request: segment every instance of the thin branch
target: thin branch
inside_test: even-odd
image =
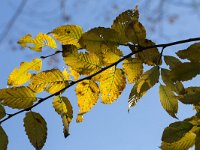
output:
[[[72,81],[69,85],[59,91],[44,98],[41,98],[38,102],[31,106],[25,109],[19,111],[15,113],[9,115],[5,118],[0,121],[0,124],[13,117],[21,113],[26,111],[30,111],[33,108],[50,98],[53,98],[51,97],[56,96],[63,92],[63,91],[80,82],[84,80],[88,80],[97,75],[98,74],[99,74],[107,69],[113,67],[111,66],[115,66],[124,60],[130,57],[135,54],[149,49],[154,48],[162,47],[163,49],[168,47],[170,46],[182,44],[190,42],[199,41],[200,41],[200,37],[196,38],[192,38],[184,40],[182,40],[174,42],[164,44],[160,44],[151,46],[143,47],[138,46],[138,50],[136,51],[134,51],[126,55],[114,63],[110,65],[103,68],[97,72],[93,74],[83,78],[76,81]],[[121,44],[124,46],[133,47],[137,46],[135,45],[129,44],[123,45],[125,44]]]
[[[22,0],[17,9],[15,13],[10,19],[10,20],[6,26],[5,30],[3,31],[1,35],[2,35],[0,38],[0,45],[6,37],[16,21],[22,12],[22,11],[25,6],[27,2],[27,0]]]
[[[44,59],[46,59],[47,58],[55,55],[62,52],[63,51],[58,50],[54,53],[46,56],[42,56],[39,58]]]

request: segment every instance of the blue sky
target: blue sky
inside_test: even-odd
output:
[[[48,100],[36,108],[32,111],[40,112],[45,119],[48,125],[48,135],[44,150],[62,150],[66,149],[75,150],[135,150],[157,150],[160,145],[163,129],[176,120],[170,117],[162,108],[159,100],[158,89],[158,84],[149,91],[129,113],[127,111],[127,101],[132,85],[128,85],[119,100],[111,105],[104,105],[99,102],[90,112],[85,115],[83,123],[76,124],[75,120],[78,110],[73,87],[66,91],[63,95],[68,97],[71,101],[74,108],[74,119],[70,126],[70,131],[71,135],[65,140],[62,131],[63,129],[61,120],[52,107],[51,103],[52,99]],[[10,41],[15,47],[16,41],[25,34],[29,33],[34,34],[51,31],[55,27],[64,24],[59,18],[56,18],[56,14],[52,14],[48,12],[48,8],[55,9],[60,5],[54,0],[45,0],[37,2],[30,0],[24,10],[25,15],[21,15],[4,41],[0,46],[1,53],[0,58],[0,75],[1,77],[0,88],[6,88],[6,81],[9,74],[15,67],[19,67],[20,62],[25,61],[29,61],[36,57],[39,57],[41,54],[32,52],[27,49],[22,51],[18,50],[16,51],[10,50],[9,41],[11,35],[14,40]],[[75,1],[69,0],[67,3],[67,12],[73,17],[67,24],[74,24],[82,26],[85,31],[93,27],[102,26],[108,27],[112,24],[112,20],[120,13],[127,9],[131,9],[135,7],[135,1],[127,0],[128,1],[120,0],[116,2],[113,0],[108,1],[104,0],[99,1],[91,0],[83,0]],[[195,37],[200,36],[200,30],[198,30],[200,22],[199,16],[195,15],[191,15],[192,10],[166,4],[169,12],[178,13],[184,15],[179,17],[176,23],[172,24],[167,23],[167,21],[163,21],[163,33],[166,37],[160,37],[157,33],[147,32],[149,38],[157,43],[168,42],[184,39],[190,37]],[[3,126],[9,138],[8,150],[20,149],[21,150],[30,150],[34,149],[25,134],[23,126],[23,119],[25,114],[21,114],[5,122]],[[2,0],[0,8],[1,28],[5,28],[9,18],[13,15],[16,7],[19,3],[5,0]],[[183,105],[179,102],[179,107],[178,118],[181,120],[194,114],[192,107]],[[166,49],[164,54],[173,54],[177,50],[186,48],[188,44],[171,47]],[[148,12],[141,8],[140,13],[142,23],[148,27],[148,22],[144,17]],[[191,84],[199,86],[199,78],[195,78],[194,82],[187,83],[187,86]],[[49,54],[54,51],[45,50],[42,54]],[[58,68],[63,68],[64,65],[61,59]],[[50,66],[44,65],[42,70],[46,70]],[[114,9],[113,3],[117,4],[118,8]],[[34,14],[34,9],[38,9],[37,13]],[[139,1],[139,9],[141,3]]]

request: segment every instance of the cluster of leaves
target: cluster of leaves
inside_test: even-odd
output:
[[[185,50],[181,50],[176,53],[179,58],[186,59],[190,61],[184,62],[173,56],[163,56],[163,51],[165,47],[173,45],[161,45],[162,49],[160,53],[156,45],[150,40],[146,38],[146,31],[143,25],[139,21],[139,13],[137,7],[133,10],[128,10],[119,15],[114,21],[111,28],[98,27],[85,32],[80,26],[72,25],[60,26],[46,34],[40,32],[34,39],[29,33],[17,42],[22,46],[28,48],[37,52],[41,52],[43,47],[48,47],[56,51],[53,55],[43,56],[36,58],[29,62],[22,62],[19,68],[15,68],[8,78],[8,82],[9,88],[0,89],[0,124],[8,119],[22,112],[27,111],[24,120],[25,131],[32,145],[37,149],[42,149],[45,143],[47,136],[47,123],[39,113],[31,111],[31,109],[49,98],[54,97],[52,105],[62,120],[64,128],[63,132],[66,138],[69,134],[69,125],[73,117],[73,108],[69,99],[64,95],[64,91],[76,83],[75,92],[77,96],[77,100],[79,111],[76,121],[83,122],[83,115],[91,110],[100,98],[102,103],[109,104],[114,102],[119,98],[127,83],[133,84],[129,99],[129,109],[134,106],[148,90],[152,88],[155,84],[160,83],[159,89],[160,97],[160,101],[164,109],[171,116],[175,118],[178,111],[178,100],[185,104],[193,104],[197,112],[195,116],[185,120],[173,123],[163,131],[161,149],[166,150],[171,149],[175,150],[183,149],[187,149],[195,144],[196,148],[200,149],[200,126],[199,106],[200,94],[200,87],[192,87],[184,88],[182,82],[191,79],[200,73],[200,43],[196,43],[192,45]],[[42,71],[42,63],[46,58],[58,53],[61,53],[66,66],[65,70],[54,69]],[[0,125],[0,149],[7,149],[8,137]],[[14,114],[7,114],[3,106],[22,110]],[[128,46],[131,52],[126,55],[118,46]],[[50,96],[43,98],[38,98],[37,94],[42,92],[48,92]],[[167,69],[162,67],[162,58],[164,57],[164,63],[170,67]],[[58,50],[56,42],[62,44],[62,51]],[[146,65],[150,66],[150,69],[146,71],[142,68]]]

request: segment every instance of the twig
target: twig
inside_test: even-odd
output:
[[[11,114],[5,118],[0,121],[0,124],[13,117],[21,113],[26,111],[30,111],[33,108],[50,98],[54,96],[58,95],[65,90],[69,88],[77,83],[78,83],[84,80],[88,80],[97,75],[98,74],[99,74],[107,69],[113,67],[111,66],[115,66],[119,63],[135,54],[149,49],[154,48],[162,47],[163,49],[168,47],[171,46],[181,44],[187,43],[189,42],[200,41],[200,37],[196,38],[192,38],[184,40],[182,40],[174,42],[164,44],[160,44],[151,46],[143,47],[138,47],[138,50],[136,51],[134,51],[126,55],[117,61],[110,65],[103,68],[97,72],[84,78],[80,79],[76,81],[72,81],[69,85],[59,91],[44,98],[41,98],[38,102],[31,106],[25,109],[19,111],[15,113]],[[122,45],[132,47],[137,45],[128,44],[124,45],[123,43]]]

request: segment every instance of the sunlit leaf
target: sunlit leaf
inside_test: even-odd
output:
[[[200,102],[200,87],[188,87],[187,89],[186,87],[184,94],[179,96],[179,99],[182,103],[187,104],[196,104]]]
[[[3,150],[7,150],[8,141],[8,137],[5,132],[4,130],[0,125],[0,149]]]
[[[118,33],[114,30],[109,28],[99,27],[98,28],[94,28],[83,34],[79,41],[80,45],[84,48],[91,52],[98,53],[101,51],[102,44],[103,45],[118,45],[119,43]]]
[[[102,101],[102,103],[106,104],[110,104],[117,100],[121,94],[124,89],[126,84],[126,80],[124,72],[120,69],[115,69],[117,68],[113,67],[102,72],[100,76],[100,90]]]
[[[130,110],[131,107],[135,106],[138,101],[139,101],[141,97],[145,95],[146,92],[158,82],[159,76],[159,68],[160,67],[156,66],[147,71],[142,75],[141,76],[140,78],[134,85],[129,96],[128,106],[128,110]]]
[[[75,81],[79,79],[80,75],[79,73],[70,67],[69,66],[70,74],[74,79]]]
[[[53,49],[57,48],[56,43],[53,38],[52,39],[49,35],[41,33],[40,33],[34,38],[33,39],[31,34],[28,34],[26,35],[18,41],[18,45],[19,44],[23,47],[28,47],[30,49],[35,51],[40,52],[42,51],[42,47],[47,46]]]
[[[141,44],[143,43],[146,37],[146,31],[144,27],[140,22],[136,21],[132,21],[127,27],[125,31],[127,39],[129,39],[127,40],[133,42],[131,43]]]
[[[29,139],[30,143],[34,146],[36,150],[41,150],[44,145],[46,141],[47,135],[47,126],[46,122],[40,114],[35,112],[27,112],[25,117],[24,119],[24,123],[25,131]]]
[[[15,68],[11,73],[8,78],[8,83],[7,83],[8,85],[17,86],[21,85],[27,82],[32,76],[32,74],[28,72],[31,71],[35,71],[39,72],[40,71],[42,67],[42,63],[41,59],[36,58],[31,61],[29,62],[23,62],[20,64],[20,68]]]
[[[186,81],[191,79],[197,75],[200,74],[200,63],[196,63],[185,62],[186,63],[182,63],[177,65],[173,67],[170,73],[170,76],[173,81]]]
[[[175,118],[177,118],[176,115],[176,114],[178,110],[178,99],[168,86],[163,86],[165,85],[160,84],[159,91],[160,97],[160,101],[163,107],[167,112],[170,115]]]
[[[60,70],[56,69],[51,69],[53,70],[49,70],[41,72],[32,77],[31,82],[29,85],[29,87],[33,90],[38,93],[43,91],[45,90],[50,93],[53,94],[61,90],[67,86],[68,84],[68,82],[65,78],[63,74]]]
[[[155,47],[156,48],[151,48],[138,53],[134,56],[137,56],[135,57],[142,60],[145,64],[149,65],[153,66],[151,65],[161,64],[161,63],[160,54],[157,48]],[[150,46],[154,46],[156,44],[151,41],[146,39],[147,40],[144,40],[141,44],[141,46],[146,47]],[[159,60],[160,62],[158,62]]]
[[[96,103],[97,103],[99,96],[99,88],[97,84],[92,80],[85,80],[83,81],[78,83],[75,90],[76,91],[77,99],[78,99],[79,113],[78,112],[79,117],[85,113],[91,110]]]
[[[123,69],[128,78],[128,82],[131,83],[133,83],[139,79],[143,72],[143,66],[142,61],[137,59],[138,58],[133,58],[129,59],[125,59],[123,65]]]
[[[169,68],[172,69],[176,67],[178,65],[182,63],[179,59],[173,56],[164,56],[164,60],[167,65],[169,65]]]
[[[6,116],[6,113],[4,108],[0,103],[0,119],[1,119]]]
[[[25,108],[32,106],[33,104],[37,99],[35,94],[30,88],[22,86],[23,87],[18,87],[8,88],[0,89],[0,100],[1,104],[8,106],[12,108],[24,109]]]
[[[80,74],[83,74],[88,75],[93,73],[96,72],[102,68],[98,65],[100,65],[100,61],[98,56],[96,54],[92,53],[78,53],[78,52],[77,48],[72,45],[67,45],[63,46],[63,58],[66,64],[72,68],[74,70]]]
[[[123,43],[127,43],[128,41],[128,40],[125,34],[125,30],[130,23],[130,22],[135,21],[137,21],[139,17],[138,7],[137,7],[133,10],[128,10],[122,13],[117,17],[116,18],[113,23],[111,28],[117,31],[119,35],[120,41]]]
[[[196,43],[191,45],[185,50],[181,50],[176,53],[181,59],[187,59],[193,62],[200,62],[200,43]]]
[[[52,103],[55,110],[59,115],[61,115],[62,120],[64,128],[63,133],[64,131],[64,137],[66,138],[69,134],[69,125],[73,117],[73,109],[71,104],[67,97],[64,97],[56,96],[53,101]]]
[[[56,39],[63,44],[66,45],[70,44],[76,46],[78,48],[80,48],[81,47],[79,43],[78,42],[83,33],[83,31],[82,27],[75,25],[64,25],[66,26],[61,26],[56,28],[52,31],[50,32],[53,36]]]
[[[65,80],[70,80],[70,75],[66,68],[64,68],[64,70],[62,72],[63,76]]]

